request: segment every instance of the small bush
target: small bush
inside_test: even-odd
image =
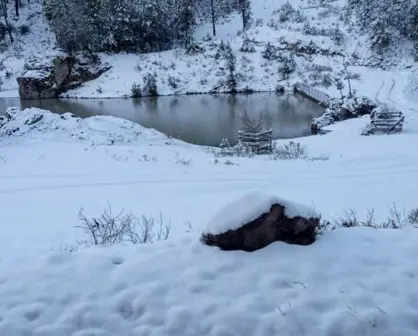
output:
[[[156,73],[150,74],[152,73],[147,73],[144,77],[143,79],[144,85],[143,91],[142,92],[143,96],[158,96],[157,84],[156,77],[157,77]]]
[[[5,78],[8,79],[10,79],[12,77],[13,73],[11,70],[6,70],[5,74]]]
[[[315,26],[311,26],[309,22],[306,22],[303,27],[302,30],[303,34],[307,35],[311,35],[314,36],[319,35],[319,31],[318,30]]]
[[[278,53],[277,48],[273,46],[270,42],[268,42],[265,47],[265,48],[262,53],[262,57],[268,60],[277,60],[279,57]]]
[[[343,44],[344,40],[344,35],[340,28],[337,26],[338,27],[331,31],[331,38],[337,46],[341,46]]]
[[[304,159],[308,158],[308,156],[306,146],[302,145],[298,142],[290,141],[289,143],[281,146],[276,146],[273,150],[273,157],[275,160],[280,159]]]
[[[290,74],[291,74],[296,71],[296,67],[297,67],[296,63],[293,57],[291,56],[287,57],[281,57],[281,63],[278,68],[278,72],[280,75],[282,80],[290,79],[289,78]]]
[[[176,164],[186,165],[190,165],[190,164],[192,160],[190,159],[185,159],[179,158],[181,159],[177,159]]]
[[[290,20],[295,13],[296,11],[292,5],[288,2],[285,3],[285,4],[280,7],[279,21],[282,23],[283,23]]]
[[[21,35],[26,35],[30,33],[30,27],[26,25],[23,25],[19,27],[20,36]]]
[[[407,215],[407,219],[409,223],[414,224],[418,224],[418,208],[414,208],[416,209],[412,209]]]
[[[225,50],[225,44],[222,39],[220,43],[217,47],[217,50],[214,56],[216,60],[218,60],[222,58],[224,58]]]
[[[135,65],[135,70],[139,72],[143,71],[142,70],[142,68],[139,62]]]
[[[332,221],[321,221],[321,222],[317,229],[317,234],[321,234],[326,231],[332,231],[341,228],[368,227],[376,229],[400,229],[407,225],[413,225],[418,224],[418,207],[402,214],[397,208],[395,203],[393,205],[389,207],[389,214],[387,220],[379,223],[375,219],[375,210],[373,209],[368,210],[365,219],[360,219],[357,214],[353,209],[348,209],[343,216]]]
[[[325,65],[317,64],[313,63],[313,64],[308,65],[307,69],[308,71],[319,72],[331,72],[333,71],[332,67]]]
[[[250,147],[245,145],[240,142],[234,146],[231,146],[228,141],[227,138],[224,138],[221,143],[220,147],[222,147],[220,149],[212,148],[207,149],[210,153],[214,154],[215,157],[245,157],[249,158],[255,155],[254,154]],[[218,163],[218,159],[215,159],[214,163]]]
[[[195,55],[200,54],[204,52],[204,48],[203,48],[198,44],[194,42],[191,43],[186,46],[186,48],[185,53],[188,55]]]
[[[248,36],[245,36],[243,43],[240,49],[241,52],[245,52],[252,53],[256,51],[255,49],[254,42],[254,41],[249,39]]]
[[[227,137],[224,137],[221,142],[220,145],[220,147],[219,156],[225,157],[223,156],[232,156],[234,155],[234,151],[232,146],[231,146],[229,141]]]
[[[113,214],[110,204],[108,206],[99,217],[88,217],[83,213],[83,209],[79,210],[78,218],[82,223],[78,227],[88,236],[87,245],[101,245],[108,246],[120,243],[128,242],[134,244],[138,244],[151,243],[155,241],[167,240],[170,232],[171,223],[165,224],[161,215],[159,219],[143,216],[139,218],[130,213],[124,214],[123,210],[117,214]]]
[[[134,83],[131,88],[131,97],[133,98],[137,98],[142,97],[142,90],[140,85],[136,83]]]
[[[335,223],[337,227],[349,228],[354,227],[363,226],[372,227],[375,225],[374,216],[374,209],[368,211],[366,218],[364,221],[359,220],[356,213],[353,209],[350,209],[346,211],[344,216],[339,219],[335,220]]]
[[[293,21],[297,23],[302,23],[307,21],[307,17],[306,16],[302,10],[296,10],[296,11],[293,16]]]
[[[333,79],[330,74],[326,73],[325,75],[324,73],[322,80],[321,85],[325,87],[326,88],[327,88],[331,87],[334,83]]]
[[[171,88],[176,89],[178,88],[178,84],[179,80],[176,78],[172,76],[169,76],[168,79],[168,84],[169,84]]]

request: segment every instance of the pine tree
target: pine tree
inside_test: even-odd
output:
[[[265,47],[265,48],[262,53],[262,57],[269,60],[276,60],[278,57],[276,48],[269,42],[268,42]]]
[[[228,73],[226,81],[226,85],[229,92],[232,93],[236,93],[237,83],[235,74],[236,64],[236,56],[235,56],[229,43],[225,46],[225,56]]]
[[[388,33],[387,26],[386,26],[384,21],[379,19],[374,22],[374,23],[372,27],[372,32],[371,45],[372,49],[377,50],[378,54],[382,56],[384,52],[385,49],[389,46],[390,42],[390,34]]]
[[[195,24],[195,12],[193,8],[193,0],[181,0],[179,7],[180,9],[175,22],[173,26],[181,42],[186,45],[186,46],[190,44],[192,40],[192,36],[193,28]]]
[[[245,30],[248,29],[248,28],[250,24],[252,15],[251,10],[251,4],[250,0],[238,0],[238,3],[239,9],[241,13],[243,25],[243,29]]]

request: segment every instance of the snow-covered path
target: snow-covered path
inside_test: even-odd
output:
[[[3,161],[0,165],[0,204],[7,205],[2,208],[2,218],[7,222],[20,224],[7,226],[7,233],[0,238],[0,251],[21,250],[23,240],[27,252],[38,250],[47,251],[58,247],[59,243],[70,244],[80,237],[80,232],[73,227],[78,224],[77,211],[84,206],[87,212],[97,216],[110,201],[116,212],[123,208],[136,214],[162,214],[173,223],[173,239],[183,237],[188,222],[192,223],[195,230],[199,231],[218,207],[251,189],[263,189],[300,202],[313,205],[326,219],[340,216],[349,208],[355,208],[362,216],[371,207],[384,220],[389,206],[394,202],[402,209],[416,207],[416,185],[410,181],[418,181],[418,164],[410,149],[411,134],[376,137],[362,137],[353,132],[364,121],[360,119],[333,126],[347,128],[346,133],[299,139],[305,144],[311,156],[329,155],[329,160],[273,160],[269,158],[229,158],[233,165],[224,163],[229,159],[219,159],[216,165],[214,156],[194,147],[190,148],[178,146],[109,146],[90,148],[83,145],[71,143],[46,143],[42,146],[8,146],[0,150]],[[360,140],[365,148],[359,150]]]

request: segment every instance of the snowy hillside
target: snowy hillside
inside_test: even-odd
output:
[[[217,37],[211,37],[211,23],[202,23],[195,30],[195,40],[199,47],[190,54],[181,48],[156,53],[140,54],[101,54],[102,61],[109,63],[113,68],[99,78],[65,94],[69,97],[116,97],[131,96],[133,87],[142,87],[146,76],[155,73],[158,95],[219,91],[227,91],[231,89],[226,82],[228,77],[228,57],[222,50],[221,43],[230,45],[232,53],[235,57],[234,79],[237,91],[274,91],[278,84],[290,89],[295,82],[302,81],[315,85],[335,96],[340,96],[333,80],[346,76],[343,70],[343,55],[345,55],[354,90],[360,95],[365,95],[374,98],[372,93],[364,89],[370,87],[377,88],[381,83],[376,84],[376,78],[396,76],[400,73],[410,73],[417,67],[412,57],[412,44],[400,38],[398,42],[385,53],[384,63],[370,48],[369,35],[360,32],[354,22],[347,22],[343,14],[346,0],[325,2],[321,5],[316,1],[292,1],[290,10],[286,7],[287,1],[260,0],[251,3],[253,23],[244,35],[242,28],[242,20],[239,14],[232,14],[216,23]],[[5,54],[5,70],[13,74],[3,76],[2,96],[18,96],[16,76],[23,72],[24,58],[37,54],[37,50],[43,50],[38,56],[51,51],[54,47],[54,38],[42,13],[41,5],[37,3],[27,4],[19,20],[30,26],[30,32],[19,40],[19,54],[14,51],[15,47],[10,47]],[[280,60],[270,55],[267,60],[265,54],[268,43],[277,50]],[[242,52],[241,48],[246,37],[250,40],[255,52]],[[416,81],[412,75],[409,81],[411,94],[415,96]]]

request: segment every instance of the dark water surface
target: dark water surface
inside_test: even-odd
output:
[[[151,98],[131,99],[72,99],[22,100],[15,98],[0,98],[0,114],[4,114],[6,108],[10,106],[18,106],[22,108],[37,107],[57,113],[70,112],[80,117],[87,117],[97,115],[110,115],[124,118],[182,140],[200,145],[218,146],[223,137],[227,137],[232,145],[236,143],[238,130],[242,127],[242,116],[245,111],[250,117],[256,118],[260,113],[264,113],[264,126],[273,129],[273,139],[291,138],[309,135],[312,118],[320,116],[324,111],[322,107],[300,95],[289,93],[284,94],[268,93],[258,93],[247,95],[203,95],[169,96]]]

